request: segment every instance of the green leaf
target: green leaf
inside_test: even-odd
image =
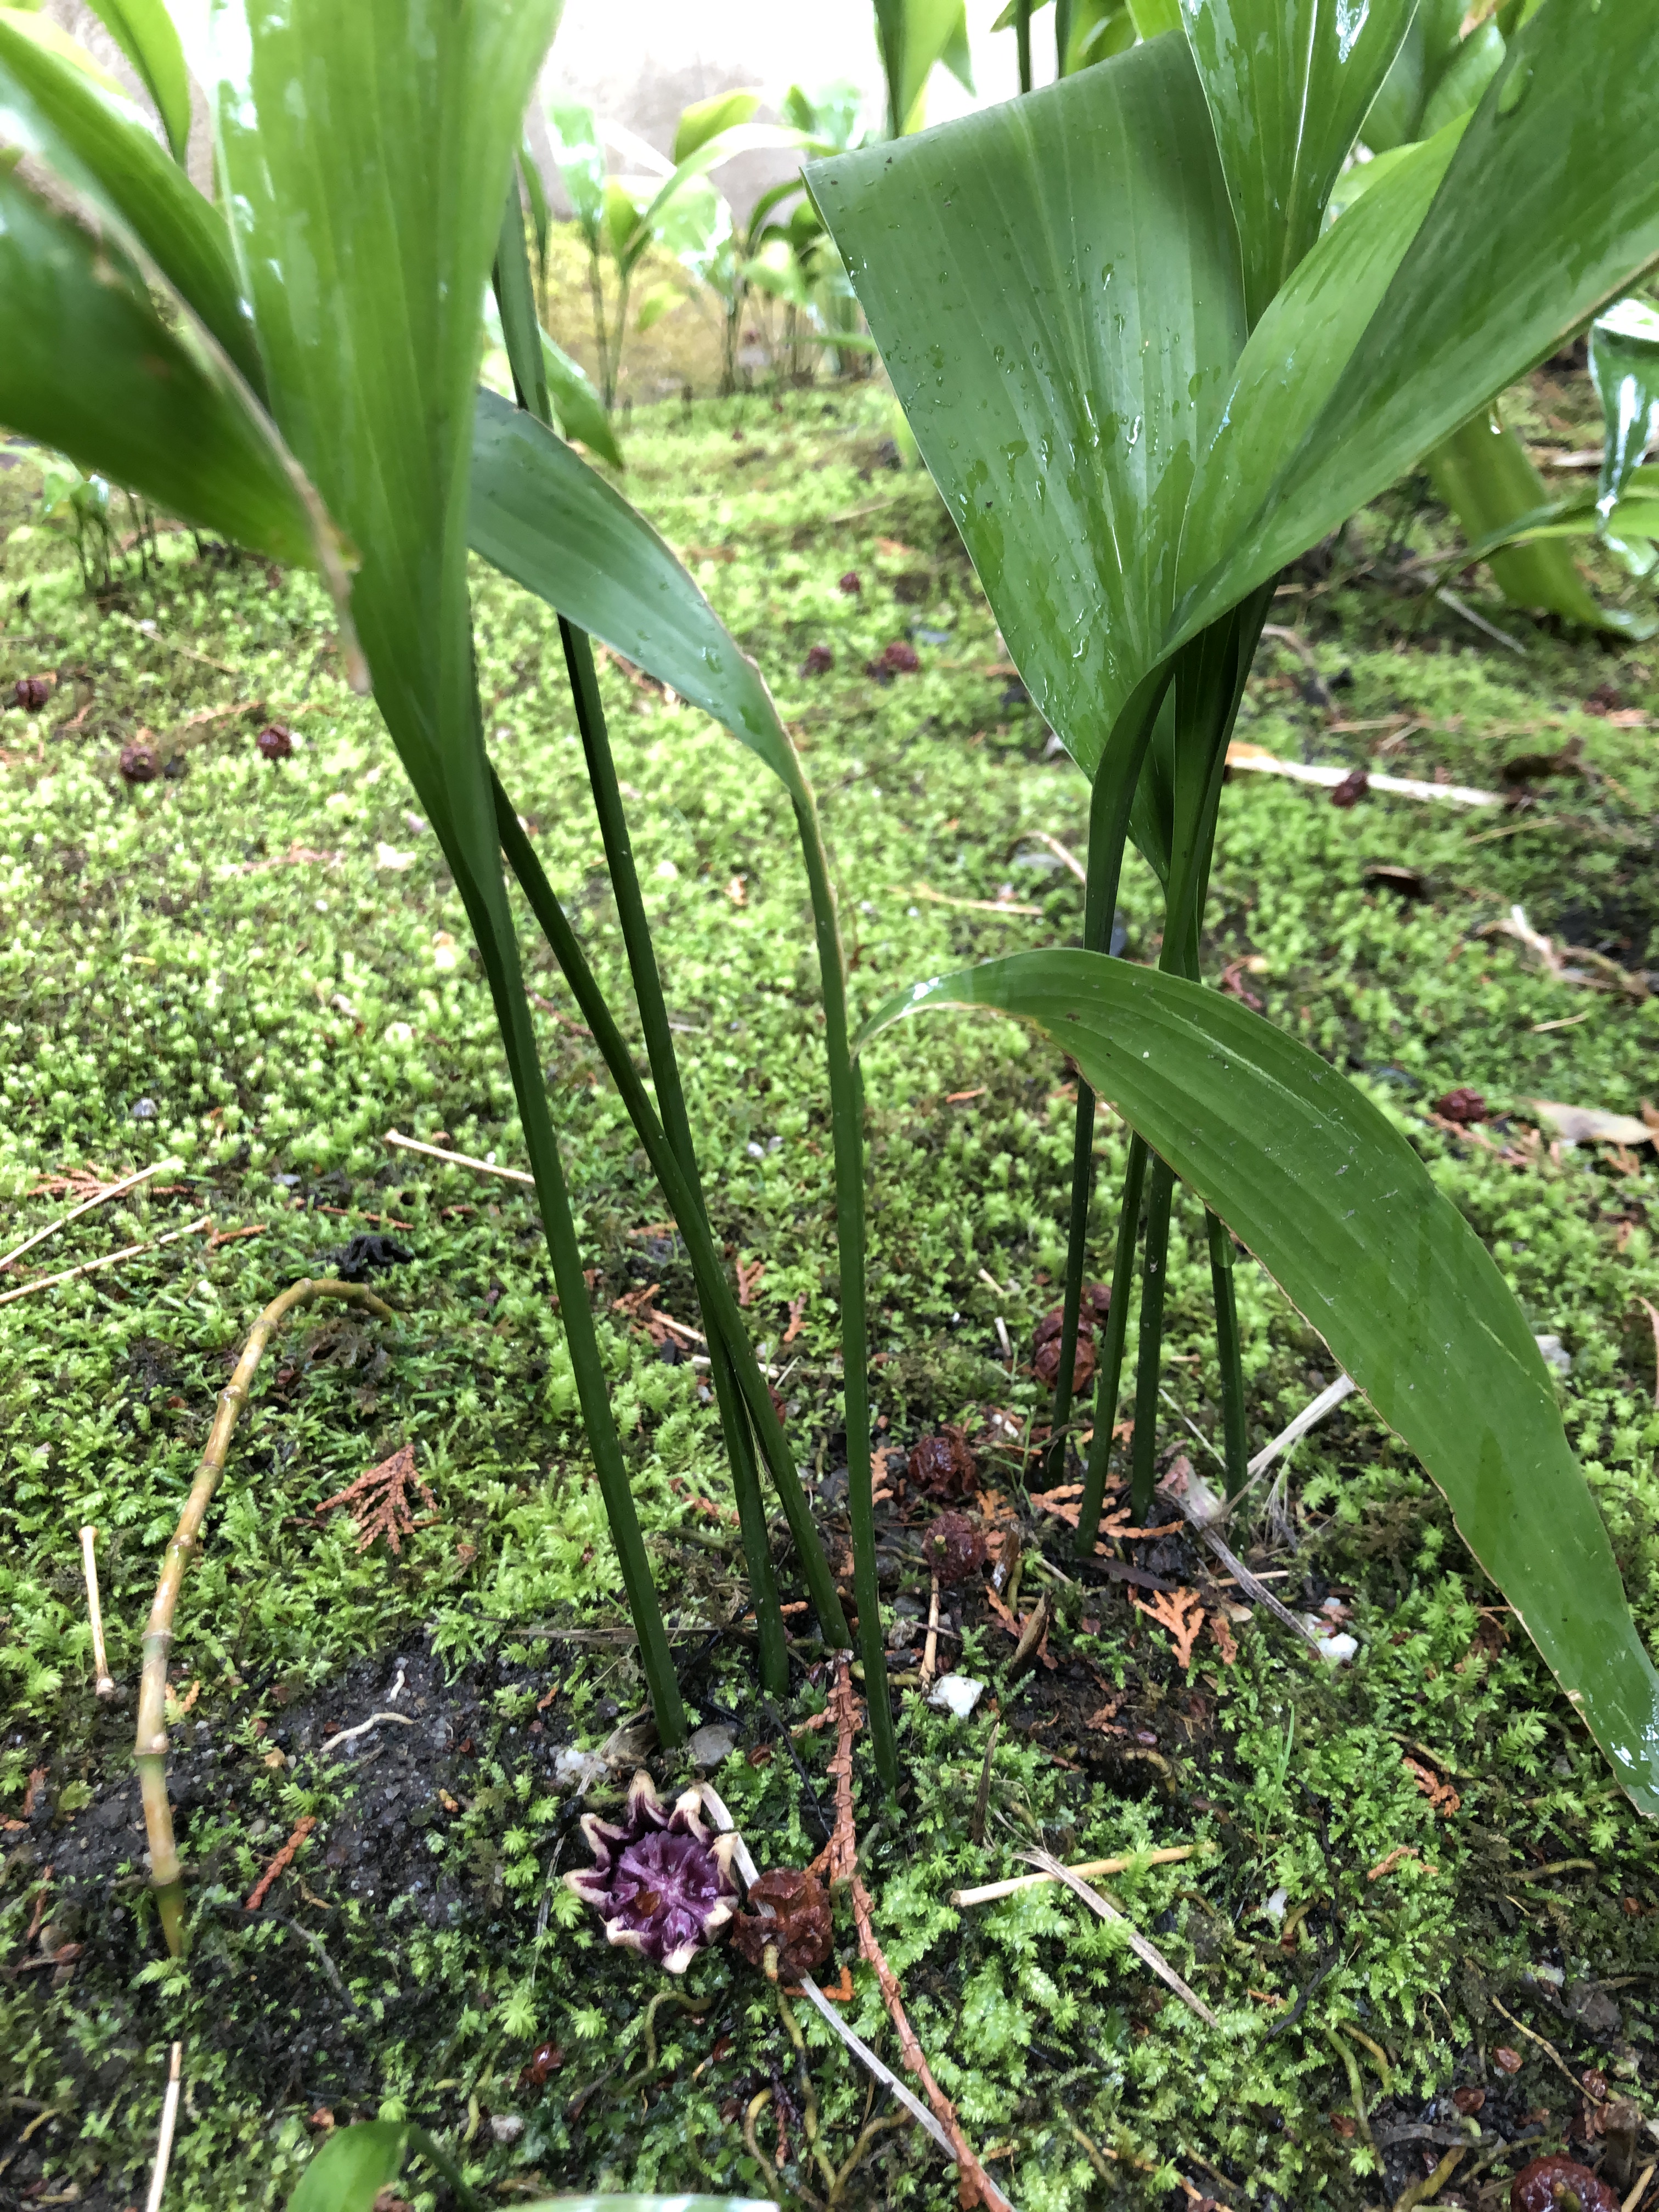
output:
[[[477,393],[469,533],[473,549],[505,574],[717,720],[760,757],[795,796],[804,792],[799,763],[758,671],[737,647],[688,573],[646,519],[574,452],[530,416],[492,392]]]
[[[100,240],[60,210],[44,205],[15,174],[0,173],[0,320],[8,333],[0,351],[0,422],[149,499],[162,510],[281,561],[323,568],[338,597],[345,590],[342,552],[316,498],[264,414],[183,314],[169,321],[158,308],[144,275],[107,236]]]
[[[779,2212],[772,2200],[752,2200],[702,2196],[652,2197],[623,2192],[586,2197],[570,2196],[539,2200],[524,2208],[524,2212]]]
[[[575,102],[550,100],[545,109],[554,155],[578,223],[591,250],[597,250],[605,211],[606,161],[591,109]]]
[[[566,437],[579,441],[611,465],[621,471],[625,465],[611,423],[597,391],[579,364],[543,330],[540,334],[546,382],[554,412]]]
[[[681,113],[671,154],[675,165],[680,164],[708,142],[732,126],[750,122],[760,104],[760,94],[747,90],[730,90],[688,106]]]
[[[1605,519],[1623,495],[1644,454],[1659,437],[1659,313],[1641,299],[1626,298],[1596,319],[1590,331],[1589,369],[1605,416],[1604,453],[1598,488],[1597,509]]]
[[[1242,242],[1246,297],[1252,325],[1318,236],[1327,198],[1407,31],[1416,0],[1372,0],[1357,8],[1352,0],[1188,0],[1183,11],[1187,34],[1204,87]]]
[[[1181,27],[1180,0],[1128,0],[1128,5],[1139,34],[1143,40],[1149,40],[1166,32],[1178,31]]]
[[[1124,0],[1080,0],[1073,13],[1073,25],[1061,72],[1066,76],[1125,51],[1135,42],[1137,35],[1133,17]]]
[[[865,1042],[903,1015],[937,1006],[993,1006],[1037,1025],[1267,1268],[1448,1498],[1461,1534],[1515,1609],[1639,1810],[1659,1814],[1659,1681],[1630,1615],[1607,1532],[1565,1435],[1552,1380],[1521,1310],[1487,1252],[1406,1140],[1360,1091],[1312,1051],[1216,991],[1085,951],[1023,954],[927,984],[883,1007],[862,1033]]]
[[[1520,35],[1468,125],[1438,193],[1325,407],[1269,486],[1247,528],[1183,601],[1170,643],[1194,633],[1405,473],[1475,410],[1559,343],[1659,257],[1659,143],[1650,99],[1650,27],[1640,9],[1548,0]]]
[[[1437,496],[1451,510],[1468,540],[1487,540],[1548,503],[1544,482],[1518,439],[1492,407],[1481,410],[1427,456],[1428,472]],[[1589,593],[1568,551],[1559,544],[1534,542],[1489,555],[1494,577],[1512,605],[1547,611],[1594,629],[1621,627],[1618,614],[1605,614]]]
[[[1212,438],[1246,332],[1237,239],[1200,88],[1183,40],[1160,38],[1058,83],[908,140],[814,163],[808,181],[845,263],[929,470],[945,496],[1035,703],[1091,778],[1121,708],[1164,653],[1164,634],[1175,603],[1175,555],[1196,455]]]
[[[915,125],[927,81],[935,65],[943,60],[960,76],[966,67],[967,43],[964,0],[875,0],[877,36],[889,92],[889,131],[896,138]]]
[[[218,342],[256,392],[263,387],[263,372],[223,219],[161,148],[143,113],[120,93],[33,33],[38,20],[0,9],[0,138],[37,156],[105,218],[128,244],[148,256]]]
[[[1297,270],[1252,333],[1233,374],[1216,434],[1202,457],[1187,512],[1181,549],[1180,582],[1184,586],[1200,578],[1245,534],[1256,512],[1261,491],[1287,465],[1326,405],[1432,202],[1465,127],[1460,122],[1432,141],[1378,158],[1365,169],[1384,172],[1340,216]]]
[[[190,85],[181,42],[163,0],[88,0],[89,6],[112,34],[155,103],[175,161],[181,166],[186,160],[191,119]]]
[[[362,2122],[334,2130],[310,2159],[288,2203],[288,2212],[372,2212],[377,2196],[398,2177],[404,2161],[409,2130],[404,2122]]]
[[[1449,64],[1434,84],[1423,112],[1419,136],[1430,137],[1455,118],[1474,109],[1502,64],[1506,50],[1504,39],[1495,22],[1488,21],[1462,43]]]

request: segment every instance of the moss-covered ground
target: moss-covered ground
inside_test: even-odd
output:
[[[520,1145],[487,993],[434,841],[369,705],[343,688],[327,610],[306,580],[164,534],[149,574],[85,593],[71,549],[47,532],[0,551],[0,675],[57,679],[45,707],[0,715],[0,1219],[7,1244],[55,1218],[76,1174],[126,1173],[175,1155],[182,1167],[87,1215],[12,1278],[152,1243],[108,1269],[0,1305],[0,2205],[142,2203],[172,2040],[187,2078],[169,2203],[279,2205],[330,2124],[404,2112],[457,2144],[481,2187],[589,2184],[823,2199],[804,2130],[809,2073],[826,2154],[840,2165],[872,2111],[866,2077],[804,2011],[798,2058],[771,1990],[732,1954],[701,1958],[659,2004],[663,1984],[611,1948],[557,1875],[583,1856],[560,1769],[640,1710],[599,1502],[538,1231],[520,1188],[387,1147],[394,1129],[507,1164]],[[1358,1644],[1350,1664],[1315,1663],[1260,1611],[1178,1663],[1122,1583],[1062,1582],[1066,1534],[1026,1504],[1034,1327],[1057,1294],[1072,1118],[1066,1069],[1012,1025],[963,1017],[902,1028],[871,1053],[871,1278],[896,1642],[926,1592],[903,1449],[945,1421],[966,1428],[982,1502],[1024,1545],[1021,1611],[1046,1586],[1053,1670],[1006,1679],[1013,1645],[974,1593],[960,1616],[961,1667],[992,1687],[965,1723],[896,1690],[902,1805],[884,1810],[861,1739],[855,1790],[878,1929],[968,2133],[1022,2212],[1087,2206],[1389,2204],[1474,2130],[1435,2202],[1494,2203],[1529,2143],[1600,2144],[1593,2068],[1610,2094],[1659,2110],[1659,1873],[1651,1836],[1462,1549],[1439,1499],[1354,1405],[1297,1448],[1276,1505],[1240,1535],[1255,1565],[1306,1607],[1335,1600]],[[1290,756],[1493,788],[1520,755],[1577,749],[1576,772],[1535,781],[1516,811],[1388,799],[1339,810],[1322,789],[1239,775],[1226,793],[1205,960],[1372,1090],[1490,1244],[1538,1330],[1565,1354],[1560,1397],[1645,1632],[1659,1635],[1652,1146],[1562,1148],[1534,1133],[1537,1097],[1629,1114],[1658,1089],[1659,1000],[1551,975],[1497,924],[1520,903],[1529,923],[1634,973],[1655,961],[1655,658],[1506,611],[1483,576],[1458,594],[1524,648],[1510,651],[1401,574],[1437,519],[1412,486],[1358,520],[1277,602],[1240,735]],[[893,467],[873,389],[641,411],[628,483],[761,660],[823,796],[860,1008],[951,963],[1073,937],[1079,886],[1039,833],[1080,849],[1085,793],[1012,681],[988,610],[926,479]],[[813,949],[783,798],[724,734],[613,664],[603,672],[716,1222],[838,1545],[842,1504],[830,1177]],[[821,1651],[804,1635],[787,1711],[759,1701],[741,1637],[710,1641],[741,1613],[726,1478],[701,1371],[633,1324],[652,1305],[696,1323],[690,1276],[664,1206],[551,960],[528,955],[592,1289],[641,1509],[699,1719],[729,1726],[719,1784],[763,1863],[802,1864],[819,1847],[833,1742],[785,1732],[824,1701]],[[185,1594],[173,1669],[174,1794],[197,1941],[167,1964],[147,1896],[131,1753],[138,1637],[216,1395],[260,1305],[361,1235],[396,1241],[375,1276],[392,1324],[319,1310],[291,1325],[264,1365]],[[478,647],[492,750],[607,986],[626,996],[555,624],[539,605],[481,573]],[[1220,2018],[1206,2027],[1123,1948],[1117,1932],[1053,1890],[957,1911],[957,1887],[1018,1872],[1039,1840],[1068,1859],[1194,1844],[1109,1885]],[[1328,1354],[1267,1282],[1241,1269],[1253,1447],[1330,1378]],[[1170,1277],[1169,1450],[1215,1431],[1200,1223],[1178,1219]],[[316,1507],[407,1442],[435,1501],[395,1553]],[[840,2201],[945,2208],[951,2184],[908,2126],[872,2137]],[[118,1695],[95,1698],[77,1531],[96,1527]],[[1582,392],[1541,383],[1528,402],[1534,436],[1582,442]],[[1156,945],[1152,876],[1136,863],[1124,886],[1128,952]],[[255,1918],[240,1902],[303,1815],[317,1823]],[[1200,1564],[1177,1537],[1132,1556],[1162,1579],[1197,1586]],[[867,1970],[845,2008],[896,2063],[896,2047]],[[1462,1136],[1435,1102],[1480,1091],[1494,1118]],[[29,520],[27,465],[0,475],[1,528]],[[165,773],[124,780],[124,746],[153,742]],[[866,672],[890,642],[921,665],[887,681]],[[267,761],[255,736],[288,725],[295,750]],[[1110,1205],[1100,1206],[1092,1273],[1109,1267]],[[321,1747],[376,1711],[349,1759]],[[983,1843],[970,1839],[994,1714]],[[539,2044],[561,2054],[542,2083],[522,2071]],[[1103,1120],[1103,1188],[1125,1136]]]

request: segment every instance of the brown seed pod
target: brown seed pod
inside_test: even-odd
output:
[[[1445,1119],[1464,1125],[1480,1122],[1488,1118],[1489,1109],[1483,1095],[1472,1088],[1460,1087],[1449,1091],[1435,1102],[1434,1110]]]
[[[1355,769],[1331,790],[1330,803],[1338,809],[1348,809],[1355,805],[1369,791],[1369,778],[1364,770]]]
[[[1510,2193],[1510,2212],[1620,2212],[1620,2200],[1612,2189],[1588,2168],[1565,2156],[1558,2154],[1534,2159],[1515,2177]]]
[[[802,666],[802,674],[813,676],[827,672],[834,666],[834,654],[828,646],[819,643],[810,646]]]
[[[119,773],[127,782],[133,784],[147,784],[158,779],[162,775],[162,763],[159,751],[153,744],[133,743],[123,747],[118,758]]]
[[[14,700],[16,706],[27,712],[36,712],[46,705],[55,686],[56,678],[49,675],[19,678],[14,684]]]
[[[922,1437],[909,1451],[907,1470],[910,1480],[922,1493],[943,1498],[965,1496],[977,1476],[976,1462],[961,1428],[947,1426],[938,1434]]]
[[[830,1899],[816,1876],[809,1871],[781,1868],[763,1873],[748,1891],[748,1903],[770,1906],[774,1917],[750,1911],[738,1916],[732,1923],[732,1941],[753,1966],[763,1967],[768,1946],[776,1946],[776,1971],[787,1979],[796,1979],[820,1966],[829,1957],[834,1933]]]
[[[948,1586],[965,1582],[985,1561],[987,1552],[984,1537],[961,1513],[945,1512],[936,1518],[922,1540],[923,1558],[942,1584]]]
[[[1059,1376],[1063,1323],[1063,1308],[1057,1306],[1043,1316],[1037,1326],[1034,1341],[1033,1368],[1038,1380],[1051,1388]],[[1080,1308],[1078,1339],[1073,1358],[1073,1394],[1080,1394],[1091,1380],[1097,1365],[1093,1340],[1094,1310],[1087,1296]]]
[[[850,570],[842,574],[839,580],[838,588],[844,595],[856,596],[860,594],[862,589],[861,578],[857,571]]]
[[[273,723],[260,732],[256,739],[257,748],[263,757],[272,762],[283,761],[291,757],[295,749],[291,732],[283,725]]]

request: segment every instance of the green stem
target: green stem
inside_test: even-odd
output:
[[[603,404],[607,414],[612,410],[615,394],[615,380],[611,365],[607,319],[603,294],[603,266],[597,245],[589,246],[588,274],[590,301],[593,320],[600,391]]]
[[[1055,0],[1056,79],[1062,78],[1066,73],[1067,57],[1071,41],[1073,14],[1072,0]]]
[[[498,920],[479,887],[464,868],[455,877],[484,956],[514,1085],[550,1254],[580,1405],[618,1560],[659,1738],[671,1747],[685,1739],[685,1717],[615,1423],[562,1164],[517,954],[511,935],[497,933]]]
[[[827,1641],[843,1645],[848,1641],[847,1626],[821,1543],[764,1376],[761,1374],[708,1228],[574,932],[498,777],[494,782],[498,830],[506,857],[567,980],[615,1083],[688,1247],[704,1319],[732,1353],[733,1371],[790,1528],[808,1593]]]
[[[1206,1209],[1221,1382],[1226,1492],[1230,1498],[1242,1489],[1247,1479],[1248,1445],[1241,1345],[1236,1304],[1234,1255],[1231,1234],[1218,1217]]]
[[[850,1050],[842,950],[831,885],[810,790],[804,786],[794,800],[809,884],[823,995],[835,1173],[848,1487],[860,1652],[865,1668],[866,1699],[876,1767],[890,1797],[898,1790],[897,1755],[887,1684],[877,1566],[871,1456],[866,1280],[862,1084]]]
[[[1020,90],[1023,94],[1031,91],[1033,82],[1030,27],[1030,0],[1018,0],[1016,16],[1016,27]]]
[[[617,903],[664,1133],[681,1169],[693,1210],[707,1226],[707,1209],[673,1042],[587,635],[560,617],[561,635],[614,896]],[[762,1682],[769,1695],[781,1696],[787,1688],[787,1643],[766,1531],[766,1516],[744,1415],[728,1350],[712,1318],[706,1317],[709,1329],[710,1371],[731,1466],[759,1637]]]
[[[1155,1470],[1158,1402],[1170,1224],[1174,1179],[1173,1172],[1160,1158],[1153,1156],[1148,1191],[1147,1218],[1144,1253],[1132,1467],[1131,1509],[1138,1522],[1143,1522],[1151,1504]]]
[[[1132,1136],[1121,1194],[1111,1297],[1100,1354],[1094,1426],[1081,1500],[1076,1547],[1081,1557],[1091,1558],[1103,1509],[1116,1414],[1130,1301],[1133,1291],[1141,1199],[1149,1147],[1137,1133]]]

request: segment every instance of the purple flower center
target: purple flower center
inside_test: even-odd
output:
[[[690,1837],[655,1832],[624,1847],[610,1886],[612,1912],[651,1939],[651,1949],[658,1955],[673,1951],[687,1942],[702,1938],[710,1910],[721,1896],[720,1869],[708,1849]]]

